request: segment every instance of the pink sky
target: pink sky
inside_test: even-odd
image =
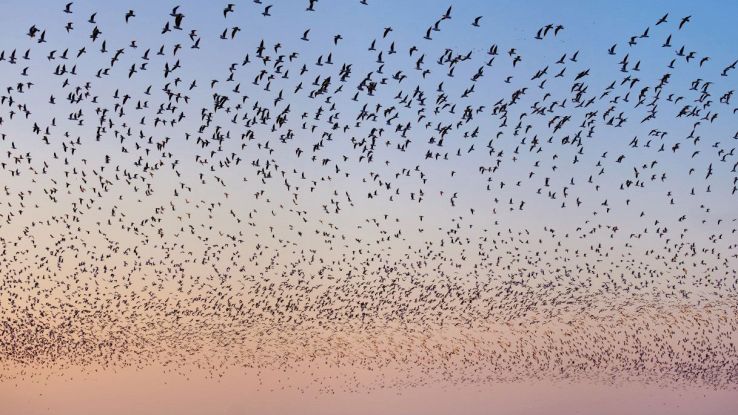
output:
[[[454,413],[477,414],[686,414],[730,414],[738,407],[738,392],[727,390],[720,391],[694,388],[681,390],[636,384],[617,386],[599,386],[580,384],[520,383],[456,387],[422,387],[406,389],[400,393],[387,389],[369,392],[328,394],[304,393],[294,389],[281,389],[278,383],[262,385],[259,389],[254,375],[233,370],[217,380],[209,379],[194,372],[189,380],[177,374],[164,375],[155,367],[139,371],[128,369],[117,373],[101,372],[91,375],[68,374],[63,378],[52,376],[42,385],[37,378],[32,381],[7,382],[0,384],[0,414],[42,414],[142,414],[286,414],[291,413],[314,414],[449,414]]]

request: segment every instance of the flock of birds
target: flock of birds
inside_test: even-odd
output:
[[[0,379],[68,368],[141,367],[157,362],[186,375],[193,364],[218,375],[229,368],[301,370],[321,388],[409,387],[431,382],[478,383],[540,378],[615,382],[628,380],[733,387],[738,383],[738,275],[738,162],[734,91],[737,61],[720,62],[689,41],[692,18],[665,15],[613,44],[572,50],[565,41],[569,29],[556,22],[532,29],[520,45],[476,42],[474,32],[489,29],[491,17],[460,18],[451,6],[417,32],[401,26],[333,34],[330,27],[283,27],[276,39],[252,28],[262,19],[330,13],[323,1],[311,0],[301,6],[255,2],[213,6],[206,16],[208,27],[196,27],[186,5],[162,15],[139,9],[115,15],[66,4],[56,21],[31,24],[21,33],[5,33],[0,56],[0,269]],[[339,367],[346,378],[333,384],[326,374]],[[375,5],[362,0],[355,5],[357,16]],[[146,17],[143,29],[128,29]]]

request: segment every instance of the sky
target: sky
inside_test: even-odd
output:
[[[3,1],[0,19],[0,276],[0,413],[94,413],[111,410],[144,413],[451,413],[463,405],[468,413],[590,413],[622,402],[628,413],[726,413],[737,404],[736,301],[738,167],[735,89],[735,5],[728,2],[550,2],[330,1],[297,1],[266,2],[128,2],[124,4],[36,1]]]

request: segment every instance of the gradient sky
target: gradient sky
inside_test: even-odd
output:
[[[584,2],[454,1],[452,15],[429,42],[422,36],[446,11],[449,1],[318,1],[315,12],[306,12],[307,1],[275,1],[268,17],[262,16],[264,6],[245,0],[225,19],[222,4],[190,1],[101,4],[76,0],[69,15],[61,1],[2,1],[0,140],[0,242],[2,251],[0,297],[0,414],[73,413],[484,413],[729,413],[738,403],[735,392],[737,275],[735,102],[719,98],[735,88],[738,72],[719,76],[736,58],[738,4],[723,2],[652,1]],[[275,117],[289,104],[286,126],[245,122],[261,106]],[[594,99],[594,107],[579,108],[572,102],[576,74],[587,70],[585,100]],[[591,110],[598,125],[583,147],[561,141],[581,132]],[[332,101],[308,96],[317,77],[331,76]],[[398,98],[417,89],[426,93],[425,118]],[[435,61],[447,52],[474,57],[457,65],[453,78]],[[707,81],[710,101],[699,117],[675,117],[684,105],[701,106]],[[388,79],[372,97],[356,88],[365,76]],[[185,16],[182,30],[160,33],[176,5]],[[510,104],[505,123],[492,109],[525,87],[520,104]],[[298,53],[271,82],[257,77],[274,73],[274,59]],[[534,106],[564,99],[569,107],[539,116]],[[536,30],[549,23],[565,27],[558,35],[535,40]],[[378,136],[371,163],[359,141]],[[573,116],[563,130],[552,131],[553,115]],[[480,109],[469,124],[457,123],[466,106]],[[364,104],[380,118],[355,124]],[[31,24],[46,32],[42,45],[27,35]],[[658,118],[643,122],[652,99],[658,99]],[[436,124],[454,126],[441,148]],[[605,119],[619,114],[628,119],[623,128],[606,125]],[[682,44],[697,57],[689,63],[674,54]],[[227,111],[214,109],[214,94],[228,97]],[[271,58],[268,65],[255,56],[261,40]],[[349,81],[339,82],[341,64],[352,64]],[[456,108],[438,108],[439,89]],[[427,78],[413,68],[424,53]],[[492,44],[500,46],[493,64],[485,65]],[[413,125],[405,137],[393,130],[409,121]],[[218,39],[233,27],[242,29],[234,39]],[[656,86],[667,71],[671,79],[657,95]],[[627,53],[631,69],[622,72],[618,63]],[[61,64],[77,74],[52,75]],[[174,102],[164,88],[188,97]],[[95,42],[89,38],[94,26],[103,32]],[[151,49],[146,71],[142,67],[144,50]],[[648,27],[650,36],[627,44]],[[511,48],[523,59],[513,68]],[[678,30],[679,19],[690,14],[691,21]],[[126,24],[123,17],[130,8],[137,14]],[[191,49],[193,28],[201,49]],[[182,64],[165,79],[164,68]],[[389,107],[399,122],[381,115]],[[668,24],[654,25],[668,11]],[[481,66],[485,77],[470,80]],[[640,82],[629,90],[625,77]],[[541,151],[529,149],[534,136]],[[57,58],[68,47],[70,60]],[[544,67],[548,75],[531,80]],[[660,46],[670,34],[672,47]],[[14,49],[19,62],[8,62]]]

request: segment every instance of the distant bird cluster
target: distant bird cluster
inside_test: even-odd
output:
[[[722,62],[689,40],[692,17],[656,16],[635,34],[622,33],[605,45],[577,49],[571,22],[532,25],[521,43],[457,44],[468,31],[493,30],[490,17],[461,18],[457,5],[443,9],[419,31],[385,25],[340,34],[325,26],[285,26],[272,38],[253,28],[259,21],[297,15],[297,21],[332,12],[325,1],[263,4],[260,0],[222,5],[201,4],[210,14],[198,17],[183,4],[163,14],[141,9],[113,13],[71,3],[59,9],[59,21],[25,23],[21,33],[3,27],[0,60],[0,379],[69,368],[140,367],[157,362],[183,373],[195,364],[217,375],[228,368],[301,370],[325,392],[333,390],[325,369],[347,368],[341,388],[410,387],[434,382],[481,383],[535,379],[688,383],[729,389],[738,385],[738,127],[734,97],[736,59]],[[362,384],[352,376],[360,372],[376,373],[374,384]],[[354,19],[378,5],[357,0]]]

